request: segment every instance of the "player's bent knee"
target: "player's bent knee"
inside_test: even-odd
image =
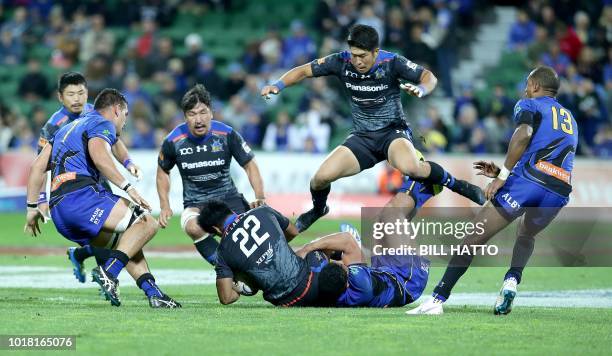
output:
[[[403,161],[398,163],[397,163],[395,168],[397,168],[403,175],[411,177],[418,177],[419,175],[418,162]]]
[[[410,209],[414,208],[414,200],[409,194],[401,192],[403,193],[397,193],[385,206],[385,208],[406,208]]]
[[[157,222],[153,217],[149,215],[144,215],[139,220],[134,222],[131,226],[131,228],[139,228],[143,230],[139,234],[144,238],[148,240],[152,239],[157,232],[159,228],[159,224]]]
[[[319,190],[324,188],[337,179],[336,175],[331,172],[327,171],[317,171],[317,172],[311,181],[311,187],[316,190]]]
[[[202,237],[203,233],[202,229],[197,225],[197,220],[194,218],[187,222],[187,223],[184,230],[188,236],[192,238],[194,240],[198,239]]]
[[[147,229],[147,231],[151,233],[151,236],[155,235],[159,230],[160,226],[156,219],[154,218],[150,215],[146,215],[144,218],[144,221],[146,225]]]

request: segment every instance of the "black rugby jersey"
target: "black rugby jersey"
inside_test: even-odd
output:
[[[354,132],[365,132],[377,130],[396,125],[407,125],[400,98],[400,79],[416,84],[420,82],[420,78],[424,68],[400,55],[382,50],[380,50],[373,67],[366,73],[359,73],[350,61],[351,52],[345,51],[337,53],[310,62],[314,77],[333,75],[339,78],[350,99]]]
[[[218,279],[234,277],[234,273],[240,275],[251,286],[262,290],[264,299],[272,303],[286,296],[294,290],[301,281],[308,278],[310,270],[305,260],[295,254],[285,238],[284,233],[289,224],[289,220],[273,209],[267,206],[263,206],[239,215],[230,217],[226,223],[221,241],[217,251],[217,263],[215,268]]]
[[[211,199],[221,199],[229,195],[238,194],[237,190],[230,175],[230,165],[232,157],[242,166],[246,165],[254,156],[249,146],[243,139],[240,134],[227,125],[213,120],[209,132],[204,136],[200,138],[191,135],[186,123],[177,126],[164,140],[158,159],[159,166],[167,173],[176,165],[181,175],[183,186],[183,201],[184,207],[190,207]]]

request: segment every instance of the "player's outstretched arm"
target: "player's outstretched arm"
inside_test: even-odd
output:
[[[221,304],[226,305],[231,304],[238,300],[241,295],[233,289],[233,278],[221,278],[216,280],[216,286],[219,300]]]
[[[98,170],[112,183],[123,190],[127,192],[131,199],[137,204],[150,211],[151,207],[147,201],[143,199],[133,186],[129,183],[117,169],[113,161],[111,153],[111,147],[107,141],[98,137],[94,137],[88,140],[88,149],[92,160]]]
[[[135,177],[139,180],[142,178],[142,172],[140,168],[129,158],[128,150],[125,144],[122,140],[118,139],[116,143],[112,147],[112,152],[115,158],[129,171],[131,175]]]
[[[281,78],[271,85],[267,85],[262,88],[261,92],[261,96],[268,100],[270,94],[279,94],[284,88],[298,83],[304,79],[309,78],[313,76],[312,68],[310,63],[306,63],[306,64],[296,67],[290,70],[281,76]]]
[[[42,216],[37,207],[39,193],[41,185],[46,176],[45,172],[47,171],[51,155],[51,145],[47,144],[32,163],[27,185],[27,203],[28,207],[26,224],[23,231],[37,237],[40,232],[40,228],[38,224],[38,221]]]
[[[495,194],[504,184],[511,170],[519,160],[530,143],[533,132],[533,128],[529,124],[523,123],[516,128],[510,141],[508,150],[504,164],[497,176],[487,187],[485,191],[485,195],[487,199],[492,199]]]
[[[256,201],[250,203],[250,208],[255,208],[261,206],[265,204],[265,197],[263,185],[263,180],[260,173],[258,166],[254,158],[246,164],[243,167],[248,177],[251,186],[255,194]]]
[[[312,241],[303,246],[301,249],[296,252],[300,257],[304,257],[310,252],[318,250],[322,251],[329,256],[332,252],[337,251],[342,252],[342,262],[346,265],[357,263],[363,263],[361,250],[357,242],[353,236],[346,232],[341,232],[325,236]]]
[[[160,211],[159,222],[161,227],[166,228],[169,220],[173,214],[171,209],[169,200],[170,182],[170,177],[169,173],[165,172],[160,166],[157,167],[156,182],[157,190],[159,198],[161,213]]]

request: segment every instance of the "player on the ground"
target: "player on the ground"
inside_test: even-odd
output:
[[[322,251],[331,256],[334,252],[341,252],[341,261],[332,260],[322,268],[318,275],[319,291],[319,305],[345,307],[399,307],[411,303],[420,297],[427,284],[429,272],[429,261],[423,257],[407,255],[373,255],[371,259],[371,267],[366,265],[356,232],[353,228],[352,234],[334,234],[317,239],[305,245],[295,253],[299,256],[304,256],[314,251]],[[381,247],[395,247],[396,240],[392,237],[382,239]]]
[[[172,214],[169,198],[170,184],[170,170],[176,165],[182,178],[184,211],[181,215],[181,227],[194,242],[196,248],[203,258],[214,266],[218,242],[198,226],[196,219],[200,212],[199,205],[211,199],[222,199],[233,211],[240,213],[265,204],[265,199],[262,179],[251,149],[238,132],[226,124],[213,120],[210,94],[203,85],[197,84],[182,97],[181,106],[186,122],[178,126],[167,136],[162,145],[158,160],[157,177],[157,187],[161,210],[159,221],[162,228],[166,227]],[[255,194],[256,200],[249,204],[237,190],[230,175],[230,165],[232,158],[244,169]]]
[[[42,150],[46,144],[52,140],[58,130],[69,123],[93,110],[93,105],[87,103],[88,91],[86,79],[80,72],[66,72],[58,79],[58,86],[57,97],[61,104],[60,109],[53,114],[41,129],[38,145],[38,153]],[[67,252],[69,259],[73,265],[73,272],[75,276],[81,283],[85,283],[85,273],[82,261],[91,256],[95,256],[99,264],[105,260],[105,253],[92,246],[87,245],[82,247],[70,247]],[[122,162],[124,166],[133,176],[137,177],[141,175],[139,167],[135,165],[129,157],[126,145],[119,139],[112,147],[113,154],[118,161]],[[38,201],[42,215],[46,219],[50,219],[47,194],[46,189],[47,175],[45,174]],[[107,181],[102,176],[101,183],[110,193],[111,189]]]
[[[239,288],[240,283],[235,284],[234,280],[243,281],[253,289],[261,289],[265,300],[277,306],[303,306],[316,305],[318,296],[318,272],[327,262],[326,256],[318,250],[308,254],[303,259],[297,256],[287,242],[298,234],[297,228],[285,217],[268,206],[262,206],[238,215],[230,209],[226,203],[216,200],[209,200],[201,206],[201,212],[196,221],[204,231],[221,236],[220,244],[217,251],[217,262],[215,268],[217,276],[216,284],[219,300],[223,304],[232,304],[240,297]],[[353,239],[348,233],[338,233],[333,236],[346,236]]]
[[[114,248],[108,255],[105,262],[92,270],[92,276],[113,306],[120,306],[117,276],[125,266],[147,296],[151,307],[173,308],[181,306],[160,290],[149,270],[141,248],[153,237],[158,228],[157,222],[144,209],[150,210],[150,206],[116,168],[110,153],[127,120],[128,111],[126,99],[116,89],[104,89],[95,100],[94,110],[60,129],[50,143],[45,146],[32,165],[27,188],[28,209],[25,230],[35,236],[40,233],[39,220],[43,217],[37,207],[37,196],[46,171],[52,170],[50,206],[52,218],[58,232],[68,239],[82,246],[87,245]],[[129,195],[133,203],[106,190],[98,181],[102,175]]]
[[[428,200],[442,191],[443,187],[435,184],[433,185],[417,181],[407,176],[403,176],[403,181],[401,186],[397,192],[387,203],[381,212],[379,219],[386,222],[405,219],[410,220],[418,213],[418,211]],[[424,157],[420,151],[415,149],[415,153],[420,161],[425,161]]]
[[[570,111],[558,103],[555,97],[559,88],[559,77],[552,67],[539,66],[529,74],[525,91],[526,98],[517,102],[514,112],[514,120],[517,127],[511,139],[504,164],[501,169],[493,163],[476,162],[474,166],[483,175],[495,178],[487,187],[485,192],[487,199],[492,200],[477,213],[476,221],[485,221],[485,234],[467,236],[462,243],[466,245],[482,245],[518,217],[524,215],[519,225],[510,268],[505,275],[503,285],[494,307],[494,314],[506,314],[511,311],[513,300],[517,292],[517,285],[521,282],[522,272],[533,252],[535,236],[550,223],[562,208],[568,203],[571,190],[571,173],[578,140],[578,127]],[[442,304],[448,299],[455,284],[468,268],[473,258],[471,254],[453,256],[441,280],[434,290],[433,297],[408,314],[439,314],[443,312]]]
[[[462,180],[456,179],[436,163],[428,161],[419,161],[412,143],[411,132],[404,115],[400,99],[400,89],[419,98],[428,94],[436,87],[437,79],[430,71],[400,55],[379,49],[379,38],[375,29],[365,25],[356,25],[351,29],[348,39],[349,51],[336,53],[292,69],[273,84],[264,87],[261,92],[262,97],[267,97],[271,94],[279,94],[284,88],[295,84],[306,78],[333,75],[342,81],[350,98],[354,127],[351,135],[326,158],[310,182],[310,187],[313,203],[313,209],[299,216],[295,224],[301,232],[329,211],[326,202],[330,189],[330,184],[340,178],[354,175],[385,159],[395,168],[405,175],[428,184],[436,184],[443,185],[481,205],[485,203],[484,194],[480,188]],[[400,80],[408,81],[402,84]]]
[[[347,224],[342,224],[341,229],[350,233],[354,239],[339,237],[325,237],[308,244],[295,253],[301,256],[315,250],[326,250],[332,260],[340,261],[323,268],[319,275],[320,291],[319,301],[323,305],[349,307],[357,307],[361,306],[372,307],[402,306],[411,303],[420,297],[427,283],[429,262],[425,259],[417,256],[372,256],[371,267],[366,266],[360,247],[361,241],[357,229]],[[441,186],[421,183],[404,176],[404,182],[398,191],[383,208],[378,219],[385,222],[407,219],[411,220],[426,202],[442,190]],[[385,235],[381,241],[381,247],[393,247],[402,242],[395,236]],[[425,160],[420,151],[416,150],[419,160]]]

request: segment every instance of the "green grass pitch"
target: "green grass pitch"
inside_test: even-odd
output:
[[[612,346],[612,308],[564,308],[552,303],[549,307],[517,307],[509,316],[497,317],[491,313],[492,298],[488,306],[455,305],[445,307],[445,315],[430,317],[409,317],[404,314],[405,308],[374,309],[276,308],[266,303],[259,295],[249,298],[243,297],[234,305],[222,306],[218,303],[214,285],[170,285],[162,288],[185,306],[180,310],[151,310],[140,290],[126,285],[121,285],[122,307],[114,308],[100,298],[93,288],[78,289],[0,288],[0,335],[31,334],[72,334],[77,336],[77,354],[189,354],[208,355],[241,353],[251,355],[270,354],[349,354],[353,355],[394,354],[579,354],[609,354]],[[5,214],[0,216],[0,251],[0,266],[42,266],[66,268],[66,274],[71,274],[70,267],[64,255],[36,255],[19,252],[15,247],[68,247],[68,242],[59,236],[50,224],[43,226],[43,237],[32,238],[22,234],[24,216]],[[527,268],[517,298],[527,291],[547,291],[612,289],[611,268]],[[457,285],[455,293],[495,293],[500,286],[504,268],[472,268]],[[153,257],[148,259],[154,274],[156,269],[199,270],[205,273],[211,269],[203,260],[195,259]],[[180,231],[178,217],[174,217],[170,228],[161,231],[149,245],[153,248],[190,246],[189,239]],[[317,223],[306,236],[295,241],[298,245],[316,236],[336,231],[339,221],[324,220]],[[434,267],[424,296],[428,295],[444,270]],[[86,268],[91,269],[93,263],[89,260]],[[40,351],[28,351],[34,354],[45,354]],[[7,254],[7,248],[14,252]]]

